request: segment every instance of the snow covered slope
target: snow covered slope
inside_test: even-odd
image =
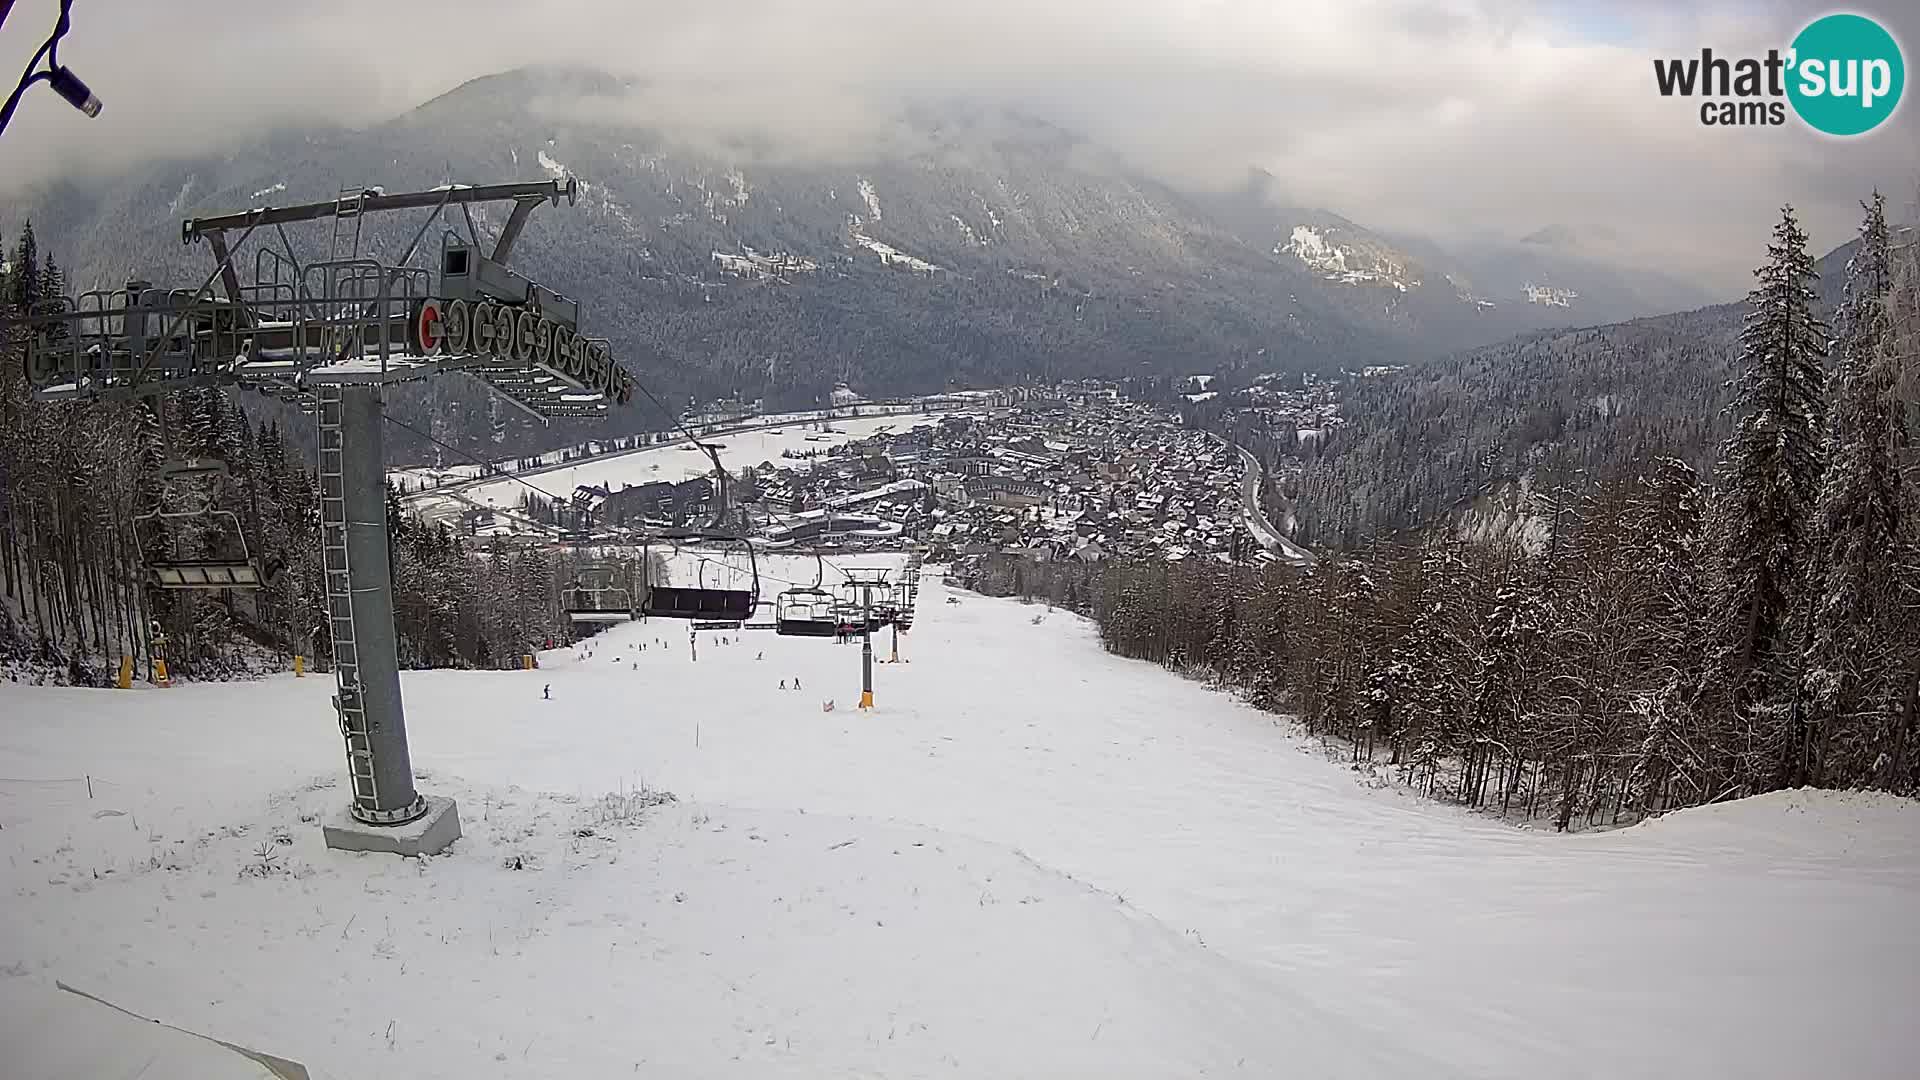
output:
[[[805,463],[782,457],[783,452],[825,454],[832,447],[887,431],[902,432],[939,419],[937,414],[913,413],[831,420],[829,432],[812,430],[802,423],[717,435],[704,440],[719,448],[720,459],[730,472],[767,463],[797,468]],[[566,499],[580,485],[601,485],[614,490],[656,481],[677,482],[713,474],[711,458],[683,439],[629,452],[609,454],[548,469],[519,474],[522,479]],[[408,505],[430,520],[442,519],[467,505],[516,506],[527,489],[517,480],[501,479],[462,488],[457,499],[430,490],[408,498]]]
[[[877,713],[857,713],[858,649],[762,634],[724,646],[706,632],[692,661],[683,624],[626,624],[529,672],[407,674],[409,720],[424,789],[458,797],[467,834],[448,855],[421,862],[325,851],[312,819],[341,803],[339,747],[322,678],[123,692],[0,686],[0,978],[65,979],[148,1015],[296,1058],[326,1075],[521,1076],[1648,1077],[1906,1077],[1920,1041],[1908,1012],[1920,989],[1920,806],[1866,795],[1787,793],[1675,816],[1615,833],[1566,837],[1522,831],[1360,783],[1263,715],[1152,667],[1106,657],[1089,626],[1071,615],[949,591],[930,575],[902,663],[876,667]]]

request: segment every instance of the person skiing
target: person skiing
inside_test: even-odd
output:
[[[794,689],[797,690],[801,689],[800,679],[796,676],[794,680]]]
[[[764,660],[764,651],[757,653],[756,660]]]
[[[786,680],[783,678],[780,682],[779,688],[783,691],[787,689]]]
[[[550,684],[546,684],[543,688],[543,700],[550,700],[551,694],[551,688]]]

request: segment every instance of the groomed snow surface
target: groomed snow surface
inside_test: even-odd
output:
[[[1064,613],[953,592],[929,574],[903,663],[876,666],[877,712],[857,712],[858,647],[757,634],[725,647],[706,632],[692,661],[685,624],[625,624],[528,672],[414,672],[404,679],[422,788],[458,799],[466,834],[448,854],[421,862],[324,850],[316,820],[343,803],[341,752],[324,677],[127,692],[0,686],[1,979],[67,983],[139,1013],[304,1063],[324,1076],[1003,1077],[1910,1077],[1920,1046],[1920,814],[1913,803],[1858,794],[1791,792],[1674,815],[1633,829],[1573,836],[1523,831],[1361,782],[1268,716],[1147,665],[1107,657],[1088,624]]]

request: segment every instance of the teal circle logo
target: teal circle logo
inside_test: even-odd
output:
[[[1791,45],[1787,93],[1795,112],[1811,127],[1830,136],[1855,136],[1869,132],[1887,120],[1897,108],[1904,88],[1904,60],[1897,41],[1881,24],[1861,15],[1841,13],[1821,17],[1802,29]]]

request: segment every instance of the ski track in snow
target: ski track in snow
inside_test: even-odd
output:
[[[302,1061],[322,1075],[1023,1076],[1902,1077],[1920,1048],[1908,1011],[1920,988],[1920,806],[1886,797],[1796,791],[1680,814],[1618,832],[1555,837],[1365,785],[1269,717],[1194,683],[1102,653],[1091,625],[1066,613],[950,591],[929,573],[902,664],[876,664],[876,713],[857,713],[859,649],[757,633],[727,647],[706,631],[691,662],[684,623],[627,624],[521,672],[407,672],[408,721],[422,790],[457,797],[465,834],[448,855],[418,862],[324,850],[316,821],[344,803],[328,677],[120,692],[0,685],[1,979],[64,981],[151,1016]],[[610,823],[599,798],[644,783],[677,799]]]

